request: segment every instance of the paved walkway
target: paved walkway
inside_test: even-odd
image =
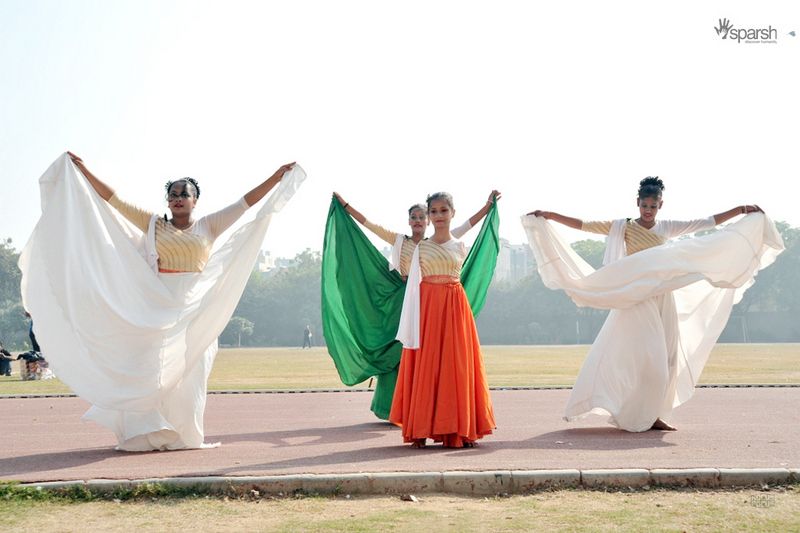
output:
[[[403,444],[398,428],[375,419],[368,409],[372,394],[364,392],[210,395],[206,415],[206,441],[222,441],[221,448],[140,454],[113,451],[114,435],[95,424],[79,420],[88,404],[77,398],[38,398],[0,399],[0,479],[36,482],[60,480],[123,479],[212,476],[270,476],[294,474],[344,474],[348,473],[557,470],[731,468],[792,470],[800,476],[800,388],[700,388],[693,399],[674,413],[675,432],[624,433],[605,425],[603,418],[594,416],[579,423],[566,423],[560,418],[569,390],[513,390],[492,392],[499,429],[473,449],[454,450],[433,446],[416,451]]]

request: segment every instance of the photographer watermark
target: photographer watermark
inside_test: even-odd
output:
[[[779,30],[770,24],[766,27],[737,27],[727,18],[722,18],[718,20],[718,25],[714,26],[717,35],[723,40],[727,40],[739,44],[743,43],[752,44],[777,44],[779,36]],[[796,32],[792,31],[785,34],[794,37]]]
[[[775,499],[773,495],[769,494],[760,494],[756,495],[751,495],[749,504],[754,507],[763,508],[769,508],[775,506]]]

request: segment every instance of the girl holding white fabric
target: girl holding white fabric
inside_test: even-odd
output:
[[[640,218],[603,222],[589,222],[548,211],[534,211],[522,219],[544,283],[551,289],[563,289],[577,305],[611,309],[610,314],[596,339],[578,376],[566,409],[565,420],[574,420],[592,413],[610,415],[610,423],[622,429],[635,432],[651,429],[674,430],[667,420],[673,409],[690,398],[711,349],[726,323],[732,307],[751,283],[757,271],[771,263],[784,246],[774,226],[757,205],[743,205],[704,219],[688,221],[656,220],[662,201],[663,182],[655,176],[641,180],[637,198]],[[576,229],[608,235],[603,268],[595,271],[570,249],[544,220],[552,220]],[[710,235],[666,244],[670,238],[712,228],[738,215],[757,213]]]
[[[121,201],[110,187],[91,173],[80,158],[70,152],[55,162],[41,178],[42,216],[19,261],[23,273],[22,294],[27,307],[36,315],[52,365],[62,380],[93,405],[84,417],[114,430],[121,450],[140,451],[206,447],[203,425],[207,381],[217,350],[217,338],[228,321],[243,290],[260,249],[272,214],[282,209],[306,176],[295,164],[285,165],[231,206],[196,220],[193,214],[200,192],[197,182],[188,178],[167,184],[167,202],[172,217],[156,215]],[[212,254],[211,249],[215,239],[279,184],[278,188],[256,214]]]

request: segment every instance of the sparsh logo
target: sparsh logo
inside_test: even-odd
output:
[[[770,25],[766,28],[735,28],[731,21],[726,18],[718,18],[718,26],[713,27],[719,37],[724,40],[735,41],[740,45],[743,40],[746,43],[769,43],[773,44],[777,43],[778,35],[778,30]]]

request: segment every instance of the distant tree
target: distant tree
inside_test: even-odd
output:
[[[9,350],[27,350],[27,326],[23,313],[20,290],[21,273],[17,265],[20,254],[14,249],[11,239],[0,239],[0,338]]]
[[[28,325],[23,313],[23,308],[21,302],[7,302],[0,309],[0,338],[7,349],[17,351],[26,351],[31,348],[28,335]]]
[[[18,302],[20,299],[20,287],[21,273],[17,265],[19,254],[13,247],[11,239],[0,239],[0,304],[5,304],[8,302]]]
[[[245,318],[238,316],[233,316],[223,332],[222,337],[228,339],[236,339],[236,346],[241,346],[242,335],[247,336],[252,335],[254,328],[254,323]]]
[[[234,315],[246,318],[255,324],[253,334],[246,340],[248,344],[262,346],[293,346],[302,344],[302,333],[306,324],[311,325],[313,331],[321,331],[321,253],[307,249],[294,257],[294,266],[264,273],[256,271],[252,274]],[[321,343],[321,339],[316,339],[316,343]]]
[[[576,252],[595,269],[601,268],[606,247],[604,242],[590,239],[585,240],[577,241],[571,245],[573,249]]]

